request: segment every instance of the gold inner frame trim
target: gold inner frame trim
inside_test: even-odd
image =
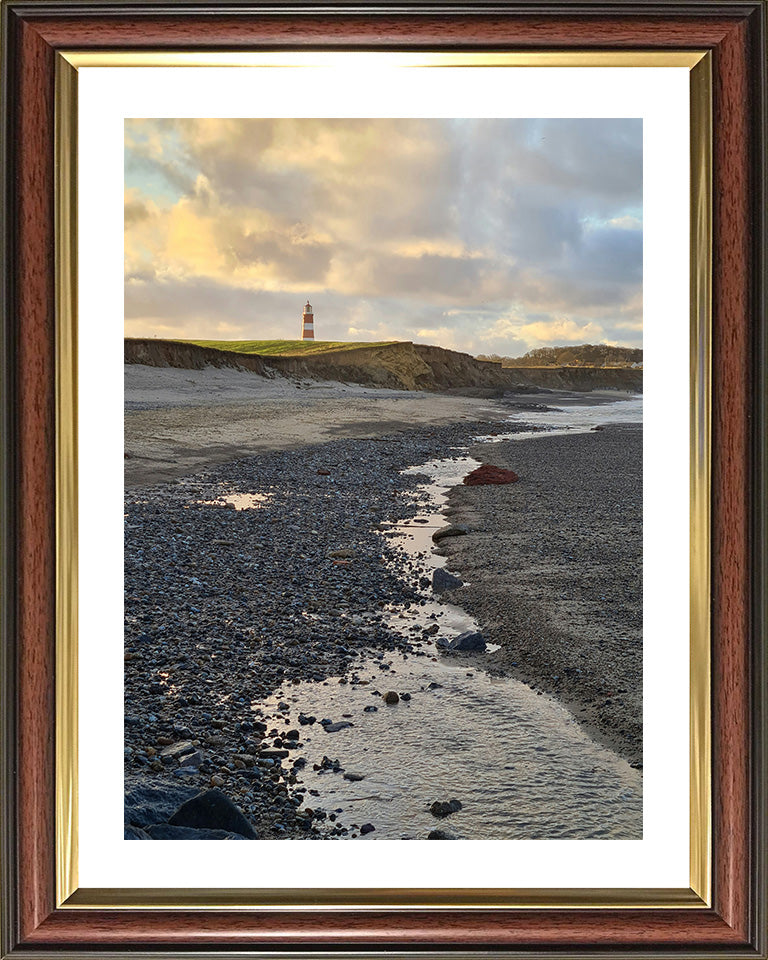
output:
[[[464,67],[561,67],[603,68],[608,67],[686,68],[691,70],[707,55],[700,51],[623,51],[461,52],[451,53],[428,52],[418,53],[381,51],[377,52],[348,51],[342,52],[266,52],[237,50],[228,52],[218,51],[160,51],[92,52],[64,51],[59,54],[76,69],[91,67],[209,67],[339,68],[342,57],[346,69],[380,65],[415,68]]]
[[[381,52],[248,52],[141,51],[89,52],[65,51],[57,53],[55,102],[56,200],[56,591],[56,901],[65,909],[339,910],[375,910],[707,908],[711,901],[711,833],[712,829],[710,603],[711,398],[712,128],[711,54],[705,51],[621,51],[403,53]],[[690,453],[691,531],[690,570],[690,886],[686,888],[608,889],[415,889],[393,888],[312,889],[94,889],[78,887],[78,845],[77,440],[77,70],[92,67],[338,67],[340,62],[357,69],[384,64],[388,66],[419,68],[464,67],[676,67],[690,70],[691,192],[690,308],[691,436]]]

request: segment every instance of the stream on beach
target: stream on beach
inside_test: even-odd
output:
[[[592,741],[568,711],[555,700],[514,679],[494,677],[483,668],[492,666],[497,646],[469,655],[444,655],[431,639],[420,639],[428,632],[447,638],[482,628],[460,608],[435,597],[387,611],[390,628],[414,639],[414,652],[370,652],[352,665],[344,676],[284,685],[273,697],[253,704],[255,715],[281,716],[287,727],[300,726],[306,765],[297,769],[299,785],[307,790],[306,803],[333,812],[349,830],[348,836],[375,839],[424,838],[431,830],[442,830],[446,838],[636,839],[642,836],[642,774],[612,751]],[[449,490],[480,463],[466,456],[466,448],[455,448],[445,458],[411,466],[403,472],[425,477],[412,494],[420,509],[416,516],[389,524],[384,536],[423,574],[430,577],[446,560],[433,552],[432,533],[448,523],[443,514]],[[477,437],[488,444],[504,440],[535,442],[537,437],[588,431],[603,424],[642,422],[642,398],[553,409],[514,411],[509,421],[531,423],[531,431]],[[460,800],[461,808],[439,819],[429,811],[434,801]],[[383,695],[397,692],[399,701],[387,705]]]

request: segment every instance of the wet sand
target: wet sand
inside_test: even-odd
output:
[[[128,523],[127,713],[129,717],[127,773],[160,785],[168,775],[199,789],[220,782],[264,835],[314,835],[322,821],[286,813],[285,789],[298,790],[296,773],[273,754],[285,744],[243,737],[253,707],[285,682],[298,683],[344,674],[356,655],[412,648],[386,628],[381,604],[409,602],[429,594],[428,579],[398,578],[382,564],[380,523],[402,517],[402,497],[412,485],[399,471],[469,443],[472,457],[516,470],[522,480],[508,486],[454,488],[449,501],[450,520],[468,526],[468,534],[441,542],[449,564],[468,584],[444,598],[465,608],[499,650],[491,656],[467,655],[468,664],[521,680],[564,703],[592,736],[638,767],[642,757],[642,428],[626,424],[591,433],[472,445],[471,438],[511,413],[514,397],[503,402],[289,381],[217,381],[194,371],[143,369],[126,394],[126,487],[160,484],[134,496]],[[270,491],[265,510],[241,513],[203,507],[227,491]],[[164,744],[182,738],[197,745],[200,767],[161,765],[155,755]],[[306,571],[322,569],[327,589],[310,603],[312,622],[294,618],[297,586],[312,582]],[[185,486],[163,481],[205,471]],[[329,551],[340,547],[355,557],[338,562]],[[272,645],[271,632],[284,637],[289,629],[293,640]],[[284,725],[279,709],[263,718]],[[558,404],[558,397],[544,394],[534,399]],[[368,438],[360,446],[343,438]],[[342,608],[345,630],[337,631]]]
[[[150,367],[133,364],[125,366],[125,484],[129,489],[194,474],[205,467],[260,453],[297,448],[334,439],[378,437],[424,425],[443,425],[468,420],[493,421],[507,412],[490,400],[429,393],[378,389],[329,382],[295,381],[283,378],[269,379],[245,371],[208,369],[200,371]]]
[[[441,550],[448,558],[448,568],[469,583],[450,596],[481,623],[488,639],[503,646],[497,657],[498,669],[556,697],[600,740],[638,767],[642,762],[642,429],[640,425],[616,425],[597,432],[471,446],[470,455],[517,472],[521,481],[506,486],[454,487],[449,499],[450,520],[470,527],[469,535],[441,541]]]

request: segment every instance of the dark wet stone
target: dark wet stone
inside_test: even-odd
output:
[[[124,828],[124,840],[147,840],[152,839],[148,832],[140,828],[127,824]]]
[[[178,826],[167,824],[156,824],[147,828],[148,839],[159,840],[242,840],[246,839],[243,835],[234,832],[218,829],[195,828],[184,826]]]
[[[199,791],[192,787],[174,784],[150,785],[130,786],[125,795],[125,823],[142,828],[153,824],[167,821],[177,808],[183,803],[196,795]]]
[[[384,703],[389,705],[393,705],[398,703],[400,699],[399,695],[394,691],[388,691],[383,698]]]
[[[447,646],[449,650],[459,651],[482,652],[486,650],[486,641],[482,634],[478,632],[467,631],[459,635],[449,642]]]
[[[449,801],[435,801],[430,808],[432,815],[436,817],[445,817],[463,808],[461,802],[456,799],[452,799]]]
[[[368,823],[361,825],[360,832],[363,836],[364,835],[369,833],[375,831],[375,825]]]
[[[223,830],[240,834],[249,839],[258,839],[257,835],[240,810],[227,796],[217,789],[211,789],[183,804],[169,819],[169,823],[176,826],[186,826],[200,829]]]
[[[463,585],[463,581],[458,577],[450,573],[440,566],[433,572],[432,585],[433,590],[437,595],[449,590],[457,589]]]
[[[354,726],[354,724],[348,721],[340,721],[334,723],[324,724],[324,730],[327,732],[337,732],[345,728]]]
[[[437,829],[429,832],[427,839],[432,840],[454,840],[457,838],[455,836],[447,831]]]

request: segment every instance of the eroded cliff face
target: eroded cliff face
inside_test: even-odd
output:
[[[579,392],[610,389],[635,393],[643,393],[643,369],[623,368],[586,368],[554,367],[552,368],[506,368],[505,372],[518,382],[543,388]]]
[[[207,366],[232,368],[249,370],[265,376],[270,372],[260,356],[254,355],[242,355],[227,351],[212,349],[170,340],[128,338],[124,339],[124,362],[130,364],[200,370]]]
[[[277,373],[289,376],[332,380],[394,389],[411,390],[474,392],[491,396],[518,389],[529,393],[539,388],[575,391],[579,392],[602,389],[642,392],[642,370],[586,368],[502,368],[501,363],[478,360],[467,354],[434,346],[401,342],[368,348],[359,347],[303,357],[265,357],[241,354],[170,341],[151,339],[125,339],[125,362],[149,365],[201,369],[205,366],[230,367],[249,370],[267,376]]]

